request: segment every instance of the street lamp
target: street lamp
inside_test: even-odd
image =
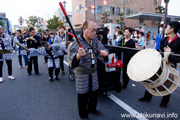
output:
[[[66,24],[65,17],[63,17],[63,22],[66,28]],[[63,5],[66,10],[66,1],[63,1]]]
[[[66,6],[66,1],[63,1],[63,5],[65,9]]]
[[[164,18],[163,31],[163,36],[164,38],[165,31],[165,27],[167,14],[168,4],[170,0],[164,0],[165,4],[165,11]]]

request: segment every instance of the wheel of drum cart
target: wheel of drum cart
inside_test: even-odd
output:
[[[70,74],[68,77],[70,81],[74,81],[75,79],[75,74]]]
[[[106,94],[104,95],[108,96],[112,95],[112,91],[109,91],[104,93]]]

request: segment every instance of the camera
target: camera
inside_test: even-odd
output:
[[[100,27],[102,28],[97,28],[96,36],[103,44],[107,44],[108,39],[107,36],[107,27]]]

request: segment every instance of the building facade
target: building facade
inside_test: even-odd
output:
[[[0,21],[2,21],[4,23],[3,28],[6,34],[7,33],[12,33],[12,27],[11,23],[8,19],[7,17],[6,19],[6,14],[4,13],[0,13]]]
[[[63,22],[66,28],[70,26],[69,25],[66,20],[66,19],[61,9],[62,8],[57,8],[59,9],[55,11],[54,14],[56,17],[59,17],[59,20]],[[70,22],[72,22],[72,12],[71,11],[67,11],[67,14],[69,18]]]
[[[86,20],[95,20],[94,14],[94,10],[90,8],[93,4],[94,6],[94,0],[76,0],[72,0],[72,22],[74,27],[75,27],[80,24],[81,24]],[[96,5],[95,9],[97,18],[96,16],[97,25],[100,27],[105,23],[101,22],[104,20],[100,19],[103,17],[102,14],[108,11],[112,14],[108,18],[113,20],[112,23],[117,23],[117,19],[118,21],[120,18],[119,14],[123,12],[123,1],[125,0],[107,0],[107,5],[105,5],[103,4],[103,0],[95,0],[96,1]],[[154,13],[156,12],[155,8],[159,6],[161,6],[161,0],[126,0],[125,12],[125,16],[140,12],[145,12]],[[125,23],[127,27],[131,27],[135,28],[139,27],[139,20],[125,19]],[[145,21],[146,26],[148,27],[152,27],[157,26],[157,22],[149,21]]]

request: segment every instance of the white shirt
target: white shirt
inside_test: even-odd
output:
[[[178,33],[177,34],[179,38],[180,36],[180,34]]]
[[[118,42],[122,36],[121,34],[120,36],[116,36],[116,41]]]

